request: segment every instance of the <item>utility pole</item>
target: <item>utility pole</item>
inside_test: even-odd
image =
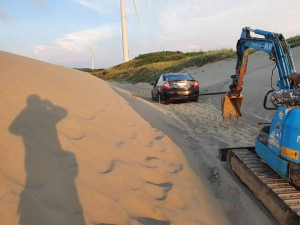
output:
[[[90,48],[91,52],[91,69],[94,70],[95,69],[94,64],[94,56],[93,52],[95,48],[96,47],[91,46]]]
[[[120,0],[121,6],[121,14],[122,28],[122,32],[123,48],[123,60],[124,62],[128,62],[129,60],[129,55],[128,44],[127,31],[126,20],[125,7],[124,0]]]

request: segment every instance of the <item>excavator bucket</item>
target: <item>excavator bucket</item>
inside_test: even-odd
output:
[[[230,120],[231,124],[233,124],[233,120],[235,116],[236,117],[238,124],[240,121],[240,117],[242,116],[241,111],[241,105],[243,97],[242,93],[239,97],[233,96],[230,97],[226,94],[222,96],[221,103],[222,109],[223,123],[226,124],[228,117]]]

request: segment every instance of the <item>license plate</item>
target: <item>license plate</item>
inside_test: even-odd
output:
[[[188,91],[178,91],[178,93],[177,91],[178,95],[189,95],[191,93]]]
[[[282,147],[281,153],[283,153],[281,154],[289,158],[296,160],[298,160],[299,156],[299,152],[285,147]]]
[[[178,83],[176,84],[180,87],[186,87],[187,86],[186,83]]]

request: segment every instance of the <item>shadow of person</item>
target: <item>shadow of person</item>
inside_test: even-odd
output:
[[[26,183],[23,192],[21,193],[18,212],[20,216],[19,225],[84,225],[84,219],[81,205],[78,196],[74,180],[77,176],[78,172],[78,168],[75,155],[62,149],[57,135],[56,124],[67,116],[67,111],[61,107],[54,105],[49,100],[42,100],[36,95],[30,95],[27,100],[27,105],[15,119],[9,127],[9,131],[14,134],[22,136],[25,147],[25,155]]]

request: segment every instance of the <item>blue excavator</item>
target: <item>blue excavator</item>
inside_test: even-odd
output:
[[[267,31],[245,27],[242,31],[241,36],[237,43],[237,53],[236,74],[231,76],[232,82],[227,93],[222,98],[222,110],[223,122],[226,123],[228,118],[232,124],[235,117],[240,123],[242,99],[243,101],[242,88],[243,82],[246,71],[248,59],[251,49],[263,51],[269,54],[271,60],[275,61],[278,72],[277,90],[273,89],[266,93],[263,104],[265,109],[275,111],[274,115],[270,124],[262,128],[255,141],[255,147],[246,147],[219,149],[219,155],[221,159],[229,162],[233,170],[240,178],[266,206],[273,214],[280,224],[300,224],[300,155],[300,85],[300,75],[296,72],[290,47],[283,35]],[[273,103],[274,107],[267,106],[268,98]],[[251,32],[256,34],[260,37],[251,37]]]

